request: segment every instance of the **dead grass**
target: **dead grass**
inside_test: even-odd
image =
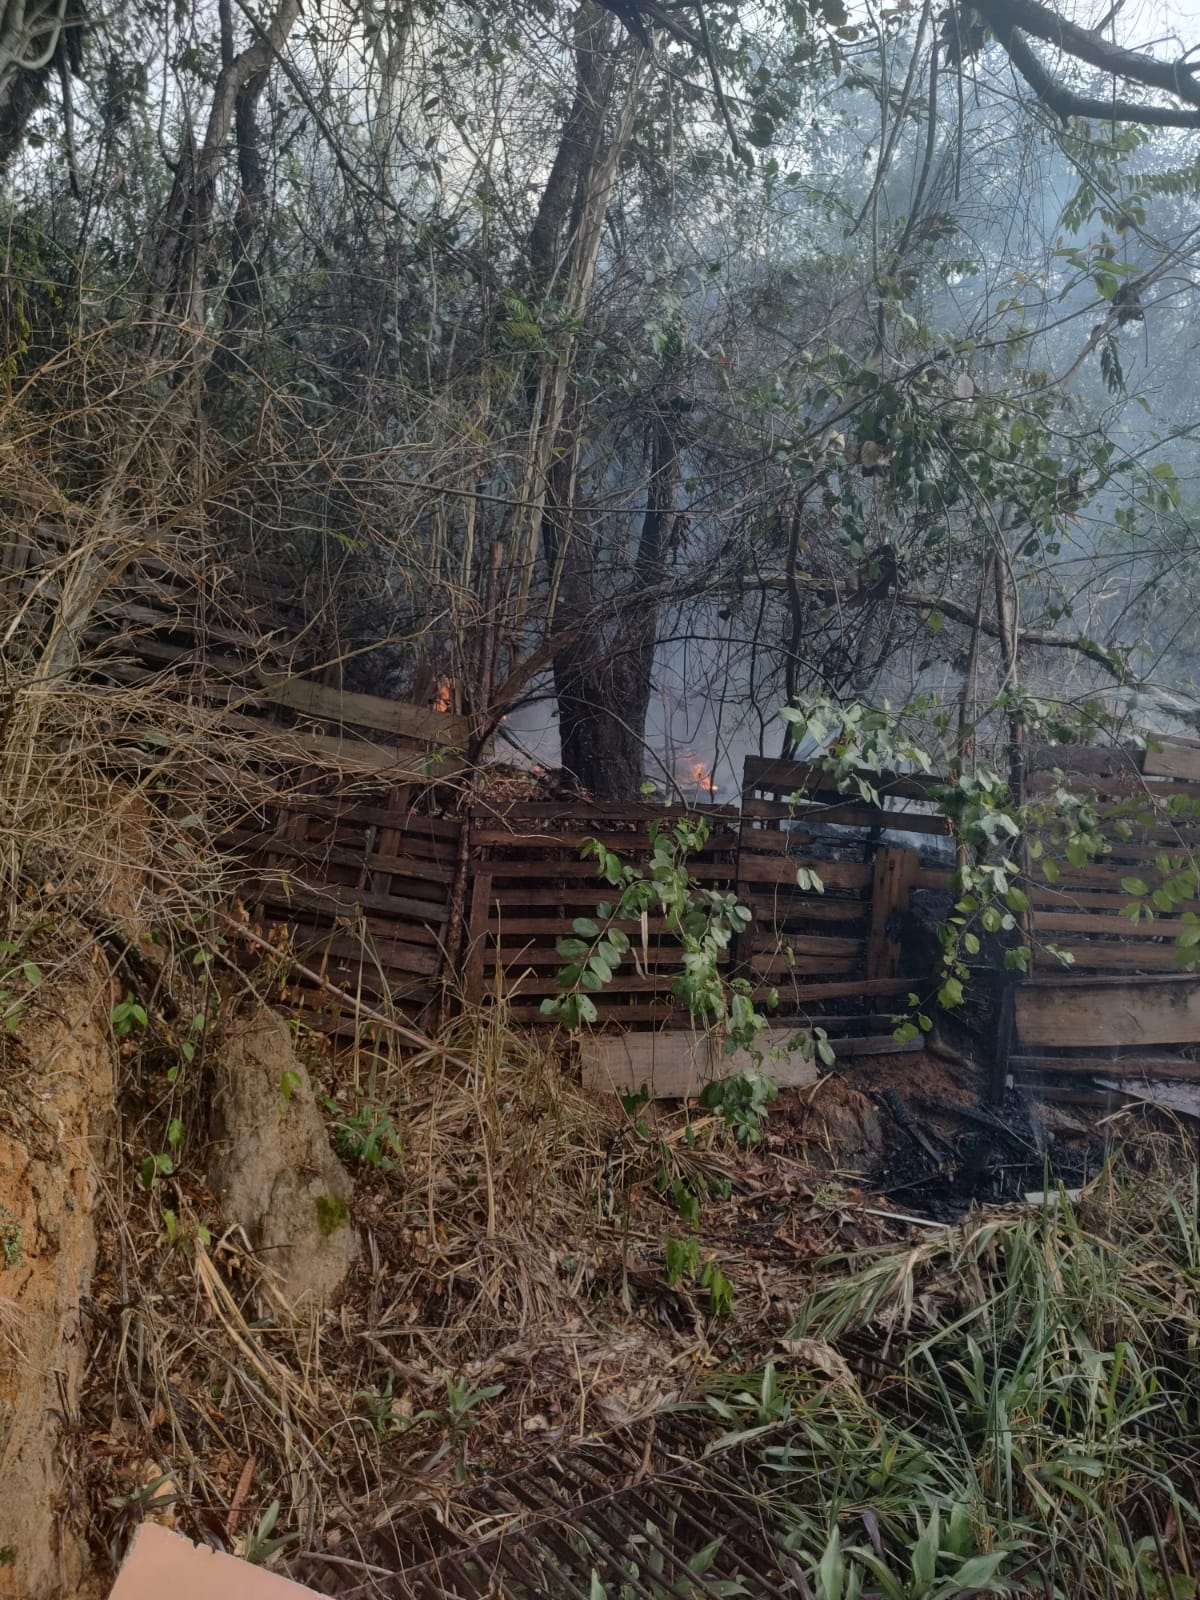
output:
[[[461,1484],[619,1425],[697,1390],[722,1362],[746,1366],[781,1351],[815,1260],[830,1249],[878,1243],[887,1227],[791,1152],[757,1156],[736,1150],[716,1121],[668,1117],[639,1130],[614,1103],[582,1092],[555,1036],[513,1029],[501,1007],[458,1018],[436,1051],[412,1053],[388,1045],[311,1063],[343,1120],[363,1106],[386,1109],[403,1140],[394,1171],[359,1163],[353,1211],[365,1248],[339,1305],[319,1316],[296,1316],[264,1295],[268,1280],[243,1238],[221,1234],[217,1208],[185,1164],[150,1197],[128,1185],[111,1196],[105,1267],[94,1296],[91,1373],[75,1440],[74,1493],[94,1548],[120,1551],[135,1522],[154,1514],[205,1540],[253,1555],[261,1519],[278,1502],[276,1563],[315,1550],[355,1563],[358,1541],[398,1508],[453,1496]],[[718,1260],[734,1285],[733,1315],[715,1318],[698,1286],[664,1280],[665,1239],[688,1234],[664,1190],[678,1176],[702,1190],[699,1255]]]

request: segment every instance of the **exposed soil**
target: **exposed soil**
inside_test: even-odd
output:
[[[5,1055],[0,1088],[0,1402],[0,1594],[19,1600],[52,1600],[61,1595],[82,1596],[92,1561],[69,1502],[70,1484],[62,1475],[60,1450],[70,1447],[82,1391],[89,1332],[88,1306],[97,1254],[98,1199],[106,1174],[112,1173],[111,1146],[115,1129],[109,983],[98,969],[84,969],[59,984],[53,997],[43,995]]]

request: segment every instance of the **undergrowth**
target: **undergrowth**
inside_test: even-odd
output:
[[[1061,1193],[1039,1209],[983,1216],[871,1259],[830,1259],[793,1332],[791,1374],[772,1365],[751,1385],[723,1379],[708,1402],[728,1427],[713,1456],[754,1443],[751,1501],[773,1530],[781,1566],[805,1600],[938,1600],[980,1592],[1091,1600],[1185,1600],[1196,1595],[1200,1533],[1200,1404],[1196,1362],[1200,1325],[1200,1208],[1196,1165],[1158,1143],[1138,1142],[1134,1159],[1116,1159],[1075,1205]]]

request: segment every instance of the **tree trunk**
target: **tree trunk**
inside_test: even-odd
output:
[[[557,654],[554,669],[563,765],[589,793],[607,801],[635,797],[646,775],[644,731],[653,678],[658,608],[641,600],[648,591],[661,591],[666,575],[680,474],[679,449],[673,426],[676,415],[669,400],[660,404],[650,440],[651,469],[631,587],[612,602],[612,629],[587,633]],[[555,618],[555,628],[567,628],[598,605],[591,542],[577,537],[569,544],[564,565],[569,574]]]

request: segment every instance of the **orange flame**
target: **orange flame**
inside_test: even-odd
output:
[[[703,762],[697,761],[688,768],[688,781],[703,793],[716,793],[718,788],[713,779],[710,771]]]
[[[433,710],[440,712],[449,712],[452,708],[452,680],[444,675],[438,678]]]

